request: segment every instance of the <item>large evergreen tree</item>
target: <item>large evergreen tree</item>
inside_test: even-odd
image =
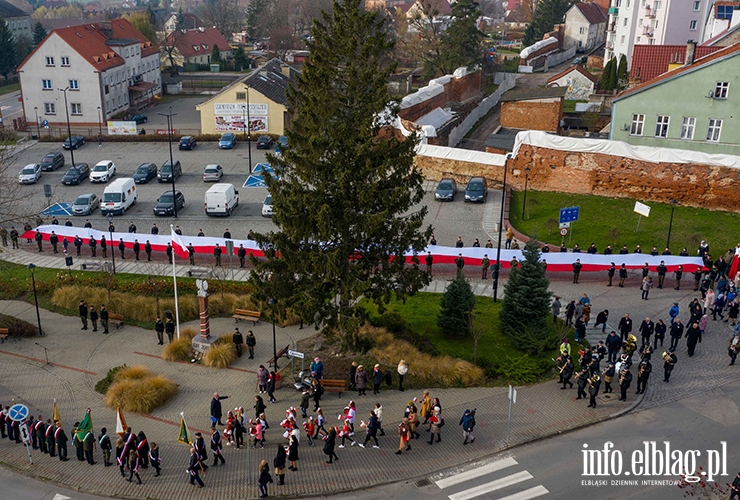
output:
[[[551,347],[554,341],[548,322],[551,293],[548,291],[549,281],[545,273],[545,265],[540,261],[539,243],[531,239],[526,245],[523,251],[525,260],[521,262],[521,267],[517,269],[512,269],[505,290],[504,298],[500,316],[502,332],[510,336],[518,348],[533,354],[539,354],[544,350]]]
[[[48,33],[40,21],[37,21],[34,25],[32,33],[33,39],[33,45],[34,47],[41,43]]]
[[[532,21],[525,30],[523,39],[526,46],[529,46],[542,39],[543,35],[553,30],[555,24],[562,23],[565,15],[569,8],[575,3],[574,0],[541,0],[537,5]]]
[[[477,21],[481,14],[479,4],[473,0],[459,0],[453,4],[452,13],[452,21],[450,25],[442,36],[442,47],[443,55],[448,61],[448,65],[453,70],[459,67],[467,67],[471,69],[475,66],[483,62],[485,54],[482,43],[484,35],[478,28]]]
[[[609,90],[618,90],[618,64],[616,58],[613,58],[611,67],[609,69]]]
[[[617,70],[617,89],[623,89],[627,87],[629,77],[626,57],[623,53],[620,58]]]
[[[214,64],[219,63],[221,60],[220,50],[217,44],[214,43],[211,54],[210,62]]]
[[[6,78],[8,74],[14,71],[17,64],[16,48],[16,44],[11,32],[4,18],[0,17],[0,74]]]
[[[615,64],[616,60],[615,58],[611,58],[604,67],[600,80],[599,86],[600,90],[612,90],[610,81],[611,69],[614,64]]]
[[[288,92],[289,109],[292,116],[291,128],[286,133],[290,145],[279,157],[271,156],[270,160],[281,179],[266,174],[266,181],[273,200],[277,231],[258,235],[254,238],[267,249],[266,261],[257,261],[250,280],[256,287],[258,299],[276,298],[281,306],[290,307],[302,316],[341,334],[348,345],[354,344],[358,319],[355,308],[358,298],[370,299],[381,307],[395,295],[400,298],[413,294],[428,282],[428,276],[418,268],[418,261],[408,266],[401,257],[406,250],[422,251],[433,229],[421,229],[427,209],[417,205],[423,198],[422,174],[413,164],[416,136],[402,137],[388,129],[398,114],[398,102],[390,97],[387,84],[396,67],[389,58],[394,45],[388,35],[384,18],[377,11],[365,12],[362,0],[334,0],[332,13],[315,22],[308,46],[312,56]]]
[[[469,282],[465,278],[460,272],[456,277],[447,287],[443,295],[441,302],[441,309],[437,319],[437,324],[444,334],[451,336],[467,336],[471,333],[472,325],[472,313],[475,307],[476,299]]]

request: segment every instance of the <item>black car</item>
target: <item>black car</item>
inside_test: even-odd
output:
[[[139,166],[136,171],[132,177],[136,183],[146,183],[157,176],[157,165],[152,163],[144,163]]]
[[[488,192],[486,179],[482,177],[474,177],[470,179],[465,190],[465,194],[464,198],[465,202],[474,202],[485,203]]]
[[[43,171],[52,171],[64,166],[65,160],[64,155],[60,152],[51,152],[46,154],[40,163],[41,167]]]
[[[85,163],[78,163],[69,169],[62,178],[62,183],[66,185],[79,185],[81,182],[89,177],[90,171],[89,165]]]
[[[134,114],[129,120],[129,121],[133,121],[137,124],[147,123],[148,119],[147,115],[141,114]]]
[[[182,174],[182,169],[181,164],[179,160],[175,160],[174,165],[174,169],[169,160],[168,160],[164,163],[163,163],[157,175],[158,182],[171,182],[173,174],[175,179],[179,178]]]
[[[257,141],[257,149],[272,149],[273,145],[274,145],[274,141],[271,136],[265,135],[260,135]]]
[[[82,136],[72,136],[66,140],[62,145],[65,150],[77,149],[85,143],[85,138]]]
[[[191,136],[185,136],[180,139],[179,144],[179,150],[193,150],[197,145],[195,138]]]
[[[177,200],[176,201],[178,211],[184,208],[185,202],[183,194],[179,191],[175,191],[174,199],[172,191],[165,191],[159,198],[153,210],[154,216],[159,216],[174,215],[174,206],[173,199]]]

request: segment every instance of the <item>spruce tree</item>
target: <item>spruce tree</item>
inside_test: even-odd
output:
[[[221,60],[220,52],[219,48],[217,44],[214,44],[212,49],[210,62],[214,64],[220,62]]]
[[[34,47],[41,43],[48,33],[40,21],[37,21],[34,25],[32,33],[33,41],[33,45]]]
[[[291,126],[286,133],[290,146],[279,156],[269,155],[279,179],[266,173],[266,182],[273,199],[275,232],[255,235],[255,240],[268,250],[264,261],[253,260],[255,267],[250,278],[258,299],[276,298],[283,307],[289,307],[306,319],[340,334],[348,346],[355,345],[358,320],[357,301],[361,298],[369,299],[381,308],[395,296],[402,299],[429,283],[427,275],[419,269],[417,258],[410,266],[403,258],[404,251],[422,251],[432,232],[432,227],[422,229],[427,208],[418,206],[424,195],[422,174],[413,164],[417,136],[402,137],[391,129],[399,109],[398,100],[390,96],[387,83],[397,66],[391,61],[393,42],[388,33],[386,21],[377,11],[365,12],[362,0],[334,0],[332,13],[323,13],[322,19],[314,23],[311,40],[307,44],[312,56],[287,92]]]
[[[616,90],[618,87],[618,75],[617,77],[618,64],[616,58],[612,58],[612,64],[610,68],[609,77],[609,90]]]
[[[617,89],[623,89],[627,87],[628,81],[628,72],[626,55],[622,54],[619,61],[617,72]]]
[[[8,74],[14,71],[17,64],[16,44],[11,31],[4,18],[0,17],[0,73],[5,78],[7,78]]]
[[[539,261],[540,254],[538,241],[530,240],[523,249],[524,259],[521,263],[520,268],[512,270],[505,288],[504,298],[500,316],[502,332],[511,337],[516,347],[531,354],[538,354],[547,348],[552,347],[553,339],[548,323],[551,294],[548,289],[549,281],[545,272],[545,265]]]
[[[610,83],[610,79],[611,67],[613,66],[615,59],[611,58],[604,67],[600,80],[600,84],[599,86],[600,90],[611,90]]]
[[[481,15],[479,4],[473,0],[457,0],[452,9],[452,21],[442,37],[442,57],[446,58],[452,68],[465,67],[472,69],[477,65],[483,62],[485,54],[482,43],[484,35],[478,28],[477,20]]]
[[[475,307],[476,299],[469,282],[465,278],[460,272],[456,277],[447,287],[442,297],[441,304],[441,309],[437,319],[437,324],[443,333],[450,336],[467,336],[471,333],[472,323],[472,313]]]

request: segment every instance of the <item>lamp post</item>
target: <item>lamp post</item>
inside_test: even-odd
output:
[[[666,248],[670,248],[670,240],[671,236],[674,213],[675,208],[678,202],[674,199],[670,199],[671,209],[671,214],[670,219],[667,239]]]
[[[37,296],[37,292],[35,282],[34,269],[37,267],[32,263],[27,266],[31,273],[33,290],[37,319],[38,328],[39,332],[39,336],[43,336],[40,319],[40,315]]]
[[[67,122],[68,134],[68,138],[70,147],[70,151],[72,166],[75,167],[74,155],[74,151],[72,143],[71,126],[70,127],[69,111],[67,97],[67,91],[70,89],[67,87],[63,89],[60,88],[59,91],[64,92],[65,110]]]
[[[272,321],[273,343],[273,363],[275,374],[278,370],[278,363],[276,351],[276,340],[275,317],[275,307],[277,303],[277,299],[272,298],[268,300],[268,302],[272,309]]]
[[[245,115],[247,107],[247,106],[243,104],[242,106],[243,132],[243,136],[246,140],[247,138],[247,125]]]
[[[168,130],[169,155],[171,170],[172,191],[173,199],[173,212],[174,218],[177,218],[177,201],[175,189],[175,172],[173,160],[172,149],[172,118],[178,114],[176,113],[172,113],[171,105],[169,108],[169,113],[157,113],[161,116],[167,116]]]
[[[115,259],[115,250],[114,241],[112,236],[113,228],[113,216],[110,212],[107,217],[109,224],[109,238],[110,236],[109,244],[111,252],[113,270],[113,274],[116,274]]]
[[[522,215],[521,219],[524,220],[525,216],[525,211],[527,195],[528,178],[530,170],[530,168],[526,166],[525,171],[525,184],[523,198]]]
[[[36,120],[37,130],[37,139],[40,139],[40,128],[38,114],[38,107],[34,107],[35,116]]]
[[[248,147],[248,153],[249,173],[252,174],[252,166],[251,143],[251,125],[249,95],[249,86],[245,84],[246,92],[246,97],[247,103],[246,108],[247,120],[246,124]]]
[[[99,105],[97,108],[98,113],[99,131],[99,137],[102,137],[102,125],[101,108]]]
[[[500,272],[502,268],[500,261],[501,257],[501,244],[503,229],[503,221],[506,193],[506,180],[508,168],[507,164],[508,162],[508,155],[507,160],[504,165],[504,170],[500,216],[498,240],[497,249],[496,268],[494,276],[493,289],[493,299],[495,303],[497,300],[497,292]]]

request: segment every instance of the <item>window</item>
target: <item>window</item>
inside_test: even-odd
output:
[[[43,79],[42,82],[42,86],[43,90],[51,90],[53,89],[52,80],[50,79]]]
[[[699,11],[700,9],[701,2],[697,0],[698,1],[694,1],[693,6],[693,11]]]
[[[129,58],[129,49],[127,49],[129,48],[125,49],[125,57],[128,58]]]
[[[716,19],[722,19],[731,20],[732,18],[734,6],[730,5],[717,5],[717,12]]]
[[[722,119],[709,118],[708,123],[707,131],[706,140],[712,142],[719,142],[721,133],[722,123]]]
[[[65,56],[63,56],[59,59],[61,59],[61,66],[66,66],[66,67],[70,66],[70,64],[69,57]]]
[[[630,135],[638,136],[642,136],[645,117],[645,114],[632,114],[632,121],[630,131]]]
[[[72,90],[79,90],[79,85],[78,80],[69,80],[69,88]]]
[[[691,20],[690,23],[690,28],[688,28],[692,31],[695,31],[697,28],[697,21],[695,20]]]
[[[76,115],[80,115],[82,114],[82,110],[81,103],[70,103],[70,108],[71,114]]]
[[[658,0],[654,2],[654,8],[656,11],[661,9],[662,3],[660,0]]]
[[[622,46],[623,45],[625,44],[625,35],[623,35],[622,34],[620,42]]]
[[[626,7],[628,9],[630,8],[631,2],[630,0],[627,0]]]
[[[666,138],[669,126],[670,117],[666,115],[658,115],[656,119],[655,136],[661,138]]]
[[[714,98],[717,99],[727,99],[728,95],[729,86],[729,82],[717,82],[715,87]]]
[[[588,29],[584,27],[580,27],[579,32],[579,34],[583,35],[584,34],[585,34],[587,30]]]
[[[638,36],[636,39],[636,44],[640,44],[641,42],[641,37]]]
[[[55,103],[44,103],[44,110],[45,114],[55,114]]]
[[[46,56],[46,66],[54,66],[54,58],[50,56]]]
[[[14,30],[16,29],[16,21],[12,21],[11,25],[11,29]]]
[[[692,117],[683,117],[680,138],[683,139],[692,140],[694,136],[694,132],[695,128],[696,118]]]
[[[239,100],[246,100],[246,92],[236,92],[236,99]]]
[[[655,40],[654,38],[650,38],[648,41],[648,45],[653,45],[655,44]]]
[[[638,22],[638,26],[641,27],[643,26],[643,20],[641,17]]]
[[[623,21],[623,26],[626,27],[628,22],[628,19],[630,18],[625,17]]]

